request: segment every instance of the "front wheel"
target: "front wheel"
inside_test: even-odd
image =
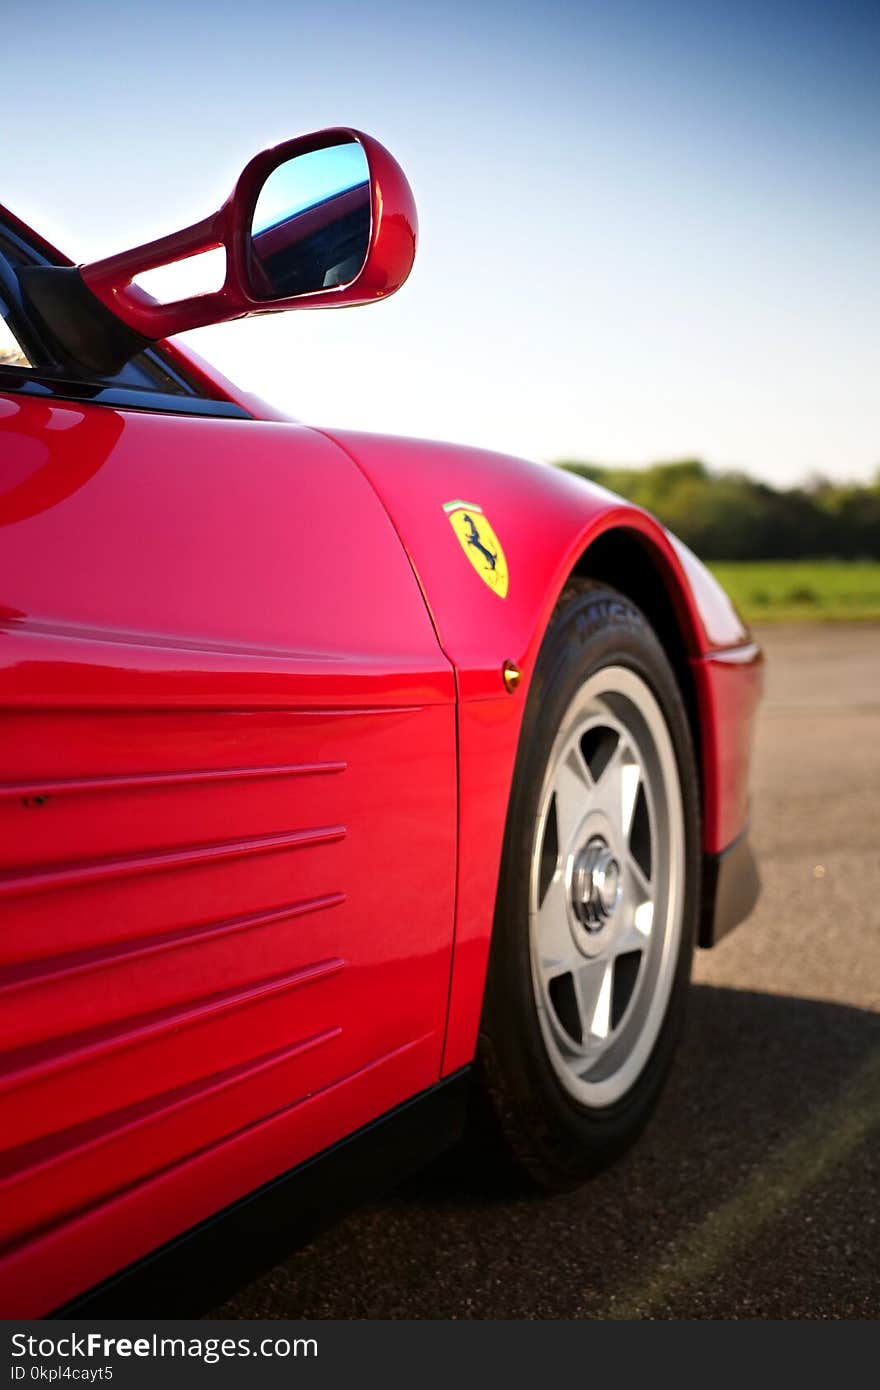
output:
[[[563,593],[540,652],[526,709],[509,812],[479,1045],[480,1070],[504,1137],[520,1165],[544,1187],[570,1187],[611,1160],[638,1134],[654,1106],[672,1058],[687,989],[699,901],[700,836],[696,770],[688,723],[675,676],[655,635],[639,610],[619,593],[578,580]]]

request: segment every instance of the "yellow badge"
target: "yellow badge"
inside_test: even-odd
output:
[[[498,538],[479,506],[456,499],[444,505],[444,510],[465,554],[483,581],[502,599],[508,594],[508,570],[506,558]]]

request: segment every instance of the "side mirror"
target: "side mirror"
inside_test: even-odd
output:
[[[145,245],[79,268],[80,279],[103,306],[142,340],[154,341],[183,331],[252,314],[296,308],[324,308],[367,303],[390,295],[405,282],[414,261],[418,221],[411,189],[399,165],[379,142],[354,129],[333,128],[283,143],[256,156],[243,171],[233,192],[220,210],[195,225]],[[225,280],[220,290],[162,304],[131,282],[140,274],[219,247],[226,250]]]

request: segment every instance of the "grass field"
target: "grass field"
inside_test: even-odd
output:
[[[709,567],[729,594],[747,622],[813,622],[880,621],[880,562],[777,561],[773,562],[713,562]]]

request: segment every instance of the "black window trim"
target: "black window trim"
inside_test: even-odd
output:
[[[254,419],[253,415],[235,402],[219,400],[205,396],[165,393],[144,388],[115,386],[76,381],[43,373],[38,368],[21,368],[1,364],[0,369],[0,392],[132,410],[171,414],[243,419]]]

